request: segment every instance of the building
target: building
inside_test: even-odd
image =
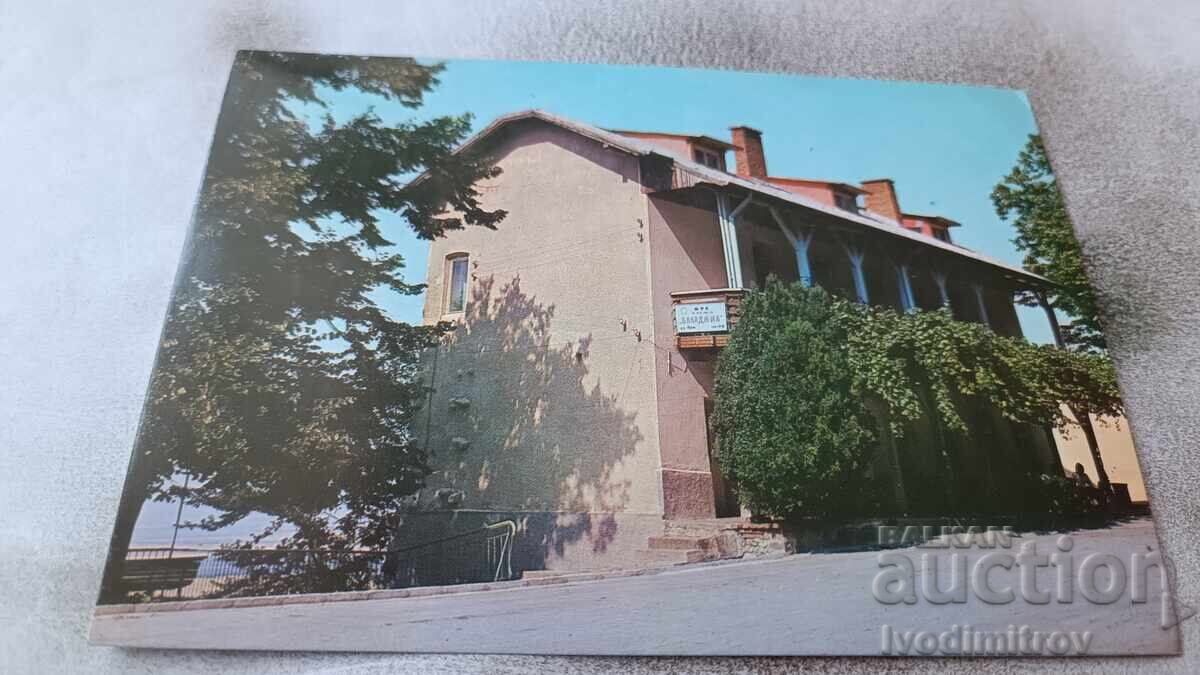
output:
[[[1149,499],[1127,419],[1123,417],[1116,419],[1092,416],[1092,425],[1098,441],[1107,474],[1120,496],[1124,491],[1133,505],[1148,507]],[[1062,465],[1068,474],[1073,475],[1076,464],[1081,464],[1089,480],[1095,483],[1099,474],[1087,443],[1082,433],[1073,429],[1068,434],[1056,429],[1054,435]],[[1073,419],[1074,415],[1065,409],[1064,413]]]
[[[730,141],[680,134],[605,130],[536,110],[500,117],[465,144],[461,151],[488,153],[503,172],[480,186],[485,207],[509,212],[498,232],[476,227],[450,233],[431,244],[425,323],[452,322],[459,327],[429,359],[432,394],[418,433],[432,453],[432,473],[422,497],[444,526],[463,527],[483,519],[511,517],[523,528],[517,564],[526,569],[613,567],[679,553],[648,550],[648,539],[662,535],[665,522],[705,522],[742,513],[711,457],[706,421],[712,394],[714,354],[726,341],[744,291],[762,285],[768,275],[814,283],[849,298],[904,309],[949,306],[960,320],[980,322],[1005,335],[1021,335],[1012,294],[1047,288],[1046,279],[953,244],[951,219],[903,212],[891,179],[865,180],[859,185],[769,175],[760,132],[735,126]],[[1015,427],[990,411],[979,411],[974,421],[998,450],[963,448],[977,460],[981,485],[1018,470],[1062,471],[1047,430]],[[932,469],[934,458],[901,451],[885,438],[874,468],[904,506],[922,497],[904,493],[903,475]],[[733,172],[726,164],[730,150],[736,156]]]

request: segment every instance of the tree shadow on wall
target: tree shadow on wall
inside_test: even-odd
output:
[[[653,349],[630,334],[603,337],[596,343],[592,333],[555,321],[555,309],[522,292],[519,277],[498,286],[492,277],[475,281],[466,315],[458,329],[446,337],[430,369],[433,388],[424,439],[433,471],[427,481],[426,494],[452,495],[457,504],[443,506],[431,520],[442,533],[459,532],[510,516],[518,521],[519,531],[512,558],[515,569],[544,569],[551,557],[562,557],[570,544],[587,541],[593,554],[603,554],[617,535],[618,524],[612,513],[624,511],[630,503],[631,474],[637,467],[624,467],[644,438],[636,423],[636,414],[620,407],[631,380],[653,366]],[[592,372],[593,348],[604,365]]]

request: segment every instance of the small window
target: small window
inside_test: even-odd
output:
[[[942,241],[947,243],[951,243],[951,239],[949,233],[945,228],[940,228],[936,227],[932,229],[932,233],[935,238]]]
[[[838,192],[834,194],[834,199],[836,207],[846,211],[857,212],[858,210],[857,200],[855,196],[844,193]]]
[[[694,161],[708,167],[720,170],[723,170],[721,156],[717,153],[707,149],[698,147],[693,147],[693,155]]]
[[[752,257],[754,268],[756,288],[761,289],[766,287],[768,278],[772,270],[772,259],[770,251],[766,245],[755,242],[752,247]]]
[[[447,313],[460,313],[465,310],[468,270],[468,256],[464,254],[459,254],[448,257],[448,273],[449,279],[448,290]]]

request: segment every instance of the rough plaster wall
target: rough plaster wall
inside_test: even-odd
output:
[[[647,248],[641,227],[646,211],[635,158],[547,124],[524,125],[493,151],[503,174],[481,186],[483,209],[504,209],[508,214],[495,233],[482,227],[453,232],[430,245],[428,321],[450,318],[464,322],[440,351],[431,418],[430,446],[437,454],[429,487],[448,485],[465,490],[464,508],[660,514],[658,479],[658,435],[653,370],[655,356],[646,266]],[[444,291],[443,260],[453,251],[471,254],[465,319],[432,313]],[[462,437],[472,444],[464,452],[449,449],[451,437]],[[450,409],[451,397],[469,400],[466,410]]]
[[[681,205],[659,198],[649,199],[649,239],[651,248],[655,333],[662,337],[660,342],[669,345],[674,336],[673,305],[670,292],[724,287],[726,283],[723,253],[718,224],[713,212]],[[711,385],[711,369],[697,364],[689,364],[676,349],[664,349],[657,352],[655,372],[660,420],[660,449],[663,467],[691,471],[708,471],[710,467],[704,418],[704,385]]]
[[[1200,5],[1192,1],[1141,3],[1047,0],[1036,2],[688,2],[528,3],[248,2],[5,3],[0,9],[0,148],[0,219],[8,233],[0,250],[0,514],[1,670],[81,672],[389,672],[666,671],[721,672],[737,669],[844,672],[879,667],[924,673],[930,661],[581,659],[136,652],[86,647],[84,636],[157,337],[228,69],[237,48],[667,64],[1002,85],[1028,89],[1108,312],[1108,327],[1165,548],[1178,568],[1178,594],[1195,606],[1200,598],[1200,541],[1193,529],[1200,514],[1197,385],[1200,380],[1197,244],[1200,81]],[[1200,672],[1200,619],[1184,624],[1184,658],[1106,660],[1105,670]],[[1098,665],[1084,660],[962,661],[946,662],[947,667],[998,672],[1017,668],[1094,672]]]

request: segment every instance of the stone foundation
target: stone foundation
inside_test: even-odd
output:
[[[711,518],[715,516],[715,503],[712,473],[706,472],[663,468],[661,474],[663,497],[664,517],[671,520],[678,519],[690,519]]]

